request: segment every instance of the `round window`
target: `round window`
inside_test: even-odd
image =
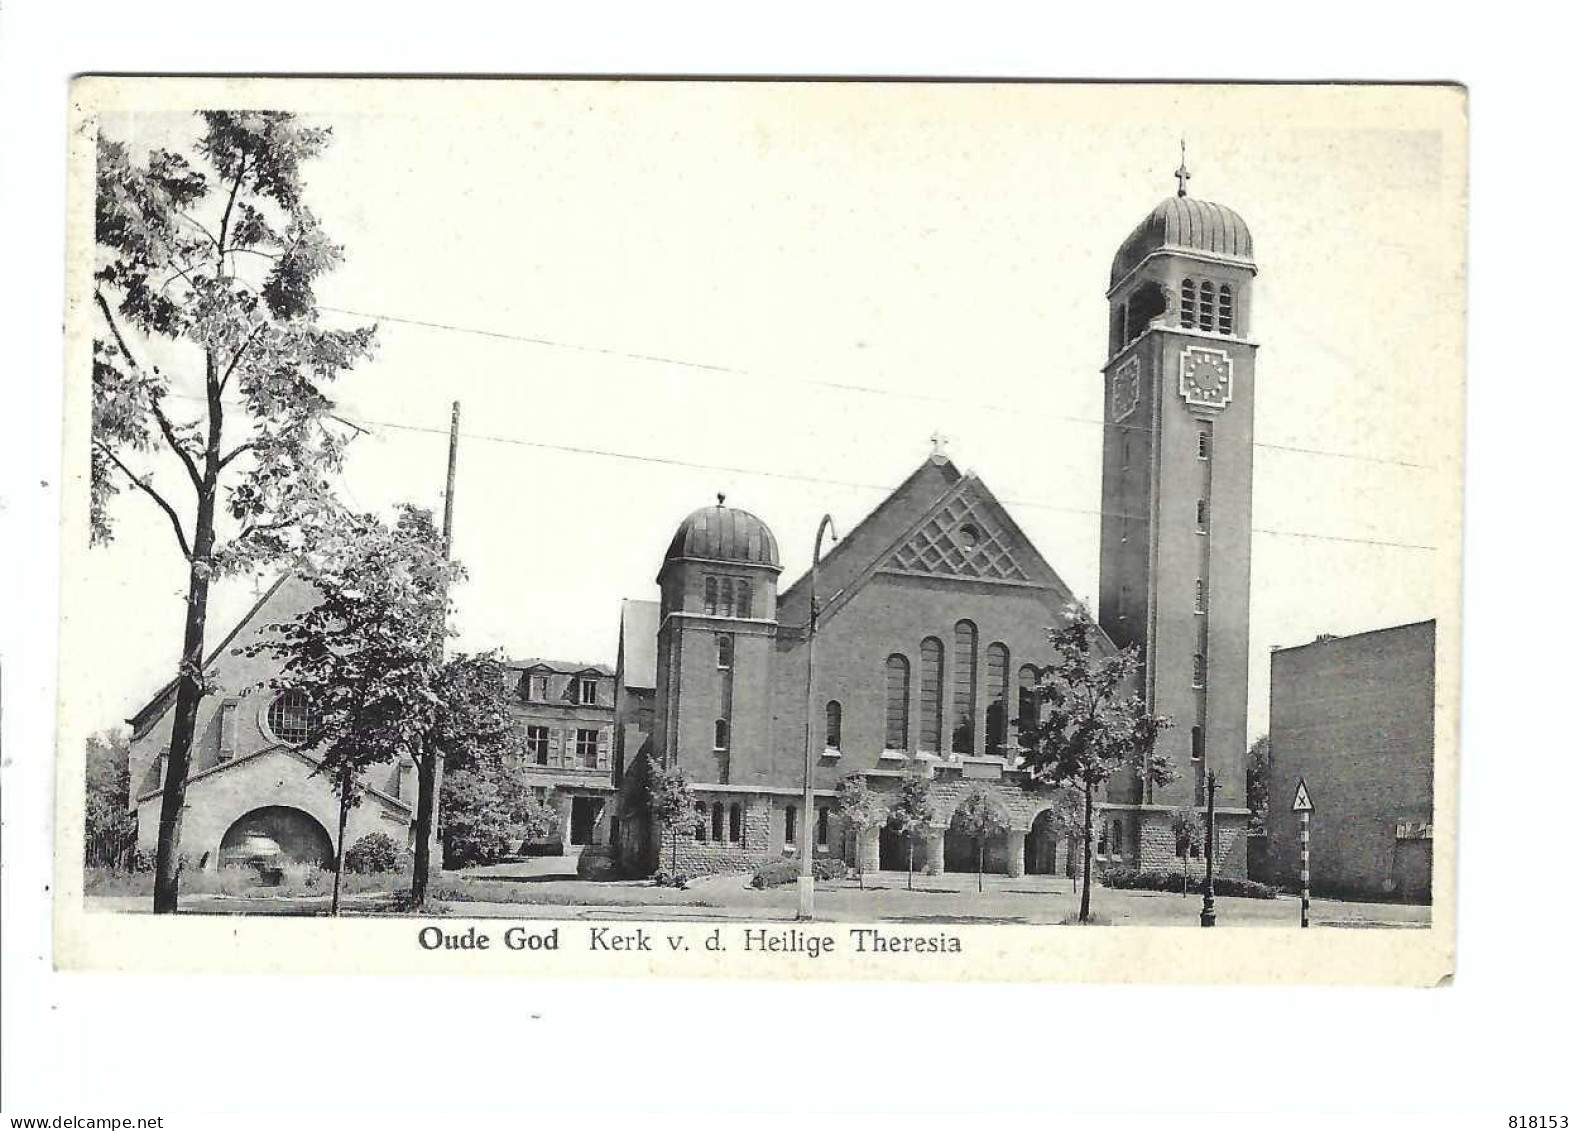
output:
[[[957,538],[962,548],[967,551],[975,550],[980,541],[980,531],[973,525],[967,523],[958,529]]]
[[[274,698],[267,709],[266,720],[268,729],[277,740],[288,745],[299,746],[307,744],[319,726],[319,720],[307,693],[298,689],[290,689],[282,692]]]

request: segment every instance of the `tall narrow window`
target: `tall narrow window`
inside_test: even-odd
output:
[[[542,725],[527,725],[526,730],[526,743],[528,760],[534,764],[544,766],[548,765],[549,737],[549,727]]]
[[[1206,430],[1199,430],[1197,433],[1197,460],[1206,461],[1210,459],[1210,432]]]
[[[1119,619],[1127,619],[1129,611],[1130,597],[1130,585],[1121,583],[1120,587],[1118,601],[1118,614]]]
[[[977,651],[977,630],[971,622],[962,620],[956,624],[954,632],[953,675],[953,705],[951,723],[951,752],[959,754],[972,754],[975,747],[975,715]]]
[[[816,839],[818,847],[827,848],[829,841],[829,810],[825,807],[819,807],[817,811]]]
[[[718,613],[725,617],[733,617],[735,613],[735,597],[734,578],[722,577],[718,579],[719,592]]]
[[[694,829],[695,840],[702,842],[707,841],[707,809],[704,803],[698,802],[696,806]]]
[[[741,804],[737,803],[732,803],[729,810],[729,842],[738,844],[743,841],[743,825]]]
[[[1203,281],[1200,286],[1199,299],[1199,313],[1198,322],[1201,329],[1209,331],[1213,329],[1216,296],[1214,284],[1209,281]]]
[[[1192,686],[1196,688],[1204,688],[1206,684],[1206,665],[1205,656],[1198,652],[1193,655],[1192,668]]]
[[[919,745],[921,752],[939,753],[942,728],[942,676],[943,648],[940,640],[930,637],[921,643],[920,700],[921,715]]]
[[[736,589],[736,615],[741,618],[748,618],[752,616],[752,600],[751,583],[744,579],[737,579],[735,583]]]
[[[1196,532],[1203,534],[1207,532],[1209,516],[1208,505],[1206,499],[1197,499],[1195,511]]]
[[[797,820],[796,806],[790,805],[784,809],[784,842],[786,846],[793,846],[796,840]]]
[[[575,741],[577,762],[583,768],[597,769],[598,752],[598,730],[594,728],[577,728]]]
[[[717,668],[722,669],[728,669],[732,667],[733,653],[733,637],[726,635],[720,635],[716,638],[717,660]]]
[[[580,677],[577,681],[577,703],[585,705],[595,705],[597,701],[597,688],[598,682],[595,677]]]
[[[1233,333],[1233,305],[1231,287],[1227,284],[1223,284],[1220,288],[1218,296],[1217,331],[1222,334],[1228,335]]]
[[[995,642],[986,650],[986,667],[988,703],[986,718],[986,738],[987,754],[995,756],[1005,756],[1007,749],[1007,728],[1008,720],[1007,685],[1009,661],[1008,649],[1004,644]]]
[[[825,712],[825,749],[832,751],[837,751],[841,749],[842,741],[842,707],[838,700],[829,700],[826,705]]]
[[[711,837],[714,842],[719,842],[723,840],[724,820],[724,813],[722,803],[716,802],[712,804],[711,819]]]
[[[1038,706],[1036,689],[1037,671],[1031,664],[1021,665],[1018,675],[1018,725],[1020,746],[1029,746],[1033,740],[1033,733],[1038,720]]]
[[[908,751],[909,697],[910,672],[908,660],[901,654],[892,654],[886,662],[886,692],[885,749],[897,751]]]
[[[704,613],[708,615],[716,615],[718,608],[718,578],[711,576],[706,576],[704,580]]]
[[[715,722],[715,731],[714,746],[715,750],[724,750],[728,748],[728,733],[729,725],[727,720],[718,718]]]
[[[1199,614],[1204,614],[1206,610],[1206,597],[1205,584],[1202,579],[1196,579],[1194,593],[1194,611]]]
[[[1122,820],[1114,819],[1113,826],[1111,848],[1111,854],[1116,858],[1123,858],[1123,832],[1124,828]]]
[[[1196,725],[1191,728],[1191,759],[1197,761],[1204,758],[1204,732],[1202,726]]]
[[[1193,280],[1185,279],[1181,287],[1181,312],[1180,323],[1183,328],[1194,328],[1196,323],[1196,289]]]

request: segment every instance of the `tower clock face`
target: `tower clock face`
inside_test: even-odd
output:
[[[1130,416],[1134,411],[1139,399],[1139,360],[1132,357],[1115,371],[1111,394],[1111,418],[1113,422],[1120,422]]]
[[[1188,404],[1222,408],[1232,399],[1232,361],[1225,351],[1191,347],[1180,351],[1180,393]]]

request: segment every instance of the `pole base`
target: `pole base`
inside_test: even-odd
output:
[[[1214,908],[1205,908],[1200,913],[1200,925],[1204,928],[1214,927],[1216,923],[1216,913]]]
[[[805,921],[813,919],[815,880],[813,876],[802,876],[797,878],[798,903],[797,920]]]

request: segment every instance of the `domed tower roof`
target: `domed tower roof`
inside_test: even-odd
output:
[[[718,504],[693,511],[679,526],[665,556],[665,563],[680,558],[694,558],[781,568],[776,539],[766,524],[750,512],[724,506],[724,495],[718,495]]]
[[[1150,254],[1160,250],[1182,251],[1253,265],[1252,237],[1246,223],[1236,212],[1222,205],[1189,197],[1181,194],[1159,203],[1121,245],[1112,263],[1110,287],[1115,286]]]

